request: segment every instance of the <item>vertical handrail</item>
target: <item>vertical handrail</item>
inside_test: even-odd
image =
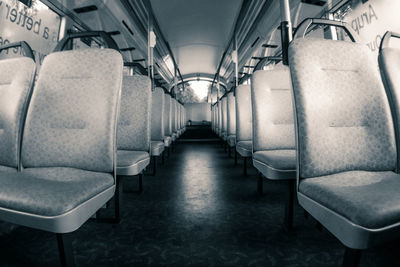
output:
[[[280,1],[281,21],[281,38],[282,56],[284,66],[289,64],[288,54],[288,50],[289,44],[292,39],[292,28],[290,15],[290,11],[289,0],[282,0]]]

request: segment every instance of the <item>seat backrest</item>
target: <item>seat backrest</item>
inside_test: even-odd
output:
[[[393,119],[395,127],[397,150],[397,156],[400,155],[400,89],[400,48],[389,47],[389,42],[392,32],[387,32],[382,40],[378,60],[382,78],[384,84],[389,98],[389,102],[392,108]],[[398,156],[397,169],[398,173],[400,170],[400,157]]]
[[[227,96],[227,135],[235,135],[236,133],[236,112],[235,97],[233,92],[230,92]]]
[[[315,39],[296,39],[289,46],[289,58],[295,105],[298,158],[298,164],[300,178],[304,178],[327,175],[339,172],[355,170],[374,171],[385,171],[394,170],[396,166],[396,154],[393,123],[388,101],[379,73],[376,60],[365,45],[342,41]]]
[[[236,107],[236,138],[237,142],[242,141],[252,141],[252,115],[251,94],[251,90],[250,85],[240,85],[236,87],[236,95],[235,99]]]
[[[164,132],[165,136],[171,136],[171,97],[169,94],[165,94],[164,96],[165,100],[164,105]]]
[[[44,59],[39,76],[34,89],[28,111],[23,135],[22,150],[22,163],[24,167],[69,167],[101,172],[113,172],[115,165],[117,120],[121,90],[123,63],[122,55],[114,49],[85,49],[79,50],[57,52],[50,54]]]
[[[218,135],[221,136],[222,134],[222,129],[223,125],[222,127],[223,122],[222,115],[222,101],[221,98],[218,102]]]
[[[171,122],[172,132],[174,133],[176,132],[176,128],[177,110],[176,112],[177,108],[176,101],[174,98],[171,98]]]
[[[215,116],[214,112],[215,110],[215,106],[212,105],[211,108],[211,122],[212,130],[216,129],[215,128]]]
[[[179,102],[177,102],[177,129],[179,130],[181,127],[181,106]]]
[[[36,68],[35,62],[31,58],[25,57],[18,58],[5,59],[0,61],[0,81],[1,85],[0,90],[0,165],[9,167],[18,168],[20,161],[20,154],[22,131],[24,124],[27,107],[30,99]]]
[[[152,101],[151,122],[151,140],[158,141],[162,141],[164,138],[164,119],[163,115],[164,109],[164,101],[165,103],[164,91],[162,88],[158,87],[153,91],[152,96]]]
[[[225,97],[227,96],[223,97],[221,101],[222,105],[222,132],[226,134],[227,130],[227,117],[228,119],[227,112],[227,97]]]
[[[259,70],[253,73],[251,82],[252,104],[253,128],[253,148],[254,152],[264,150],[291,149],[295,149],[294,117],[292,99],[292,87],[291,83],[290,72],[287,66],[283,66],[276,69],[270,70]]]
[[[151,82],[147,75],[134,75],[132,76],[124,76],[122,89],[120,113],[118,124],[117,141],[118,149],[120,150],[149,151],[150,147],[150,143],[151,129],[150,124],[152,94],[151,87]]]

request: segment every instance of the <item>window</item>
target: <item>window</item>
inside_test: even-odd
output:
[[[33,0],[30,8],[16,0],[0,0],[0,45],[20,41],[26,41],[32,48],[36,59],[38,70],[45,56],[53,51],[58,42],[59,30],[61,18],[58,14],[51,10],[39,0]],[[1,57],[12,57],[21,54],[21,49],[17,48],[9,51],[3,51]]]
[[[384,33],[388,30],[396,32],[400,32],[400,25],[398,22],[398,10],[400,10],[400,1],[386,0],[353,0],[344,5],[338,10],[334,14],[335,19],[342,20],[348,23],[357,35],[361,43],[363,43],[367,45],[371,51],[377,55],[379,51],[379,46]],[[400,45],[394,38],[392,46],[400,47]]]
[[[177,93],[177,99],[178,99],[185,103],[200,103],[205,102],[207,101],[207,97],[211,86],[211,82],[202,80],[195,80],[186,82],[185,83],[184,89],[182,85],[183,84],[179,84],[177,88],[176,95]]]

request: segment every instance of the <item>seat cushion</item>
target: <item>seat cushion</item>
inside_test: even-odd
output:
[[[164,142],[160,141],[151,141],[151,156],[159,156],[164,150]]]
[[[236,135],[231,135],[227,137],[227,142],[230,147],[234,147],[236,144]]]
[[[296,179],[296,150],[290,149],[292,150],[274,150],[258,151],[253,153],[253,163],[254,167],[260,171],[266,178],[273,179]]]
[[[112,174],[94,172],[70,168],[63,168],[53,167],[51,168],[30,168],[26,169],[21,172],[0,172],[0,207],[17,211],[44,216],[55,216],[67,213],[81,204],[114,185],[114,179]]]
[[[164,136],[164,145],[165,147],[169,147],[171,145],[172,139],[170,136]]]
[[[266,164],[275,169],[280,170],[289,170],[296,171],[296,150],[292,149],[290,150],[276,150],[258,151],[254,153],[253,154],[253,159],[261,162]]]
[[[363,227],[376,229],[391,225],[400,222],[400,175],[390,172],[349,171],[336,174],[319,177],[304,179],[299,182],[299,192],[310,198],[320,204],[346,218],[352,222]]]
[[[221,133],[221,138],[225,141],[227,141],[227,132],[225,131]]]
[[[136,175],[140,173],[150,162],[150,156],[148,152],[142,151],[136,151],[118,150],[117,153],[117,175]]]
[[[252,141],[241,141],[236,144],[236,149],[239,154],[243,157],[251,157],[252,155]]]
[[[15,168],[13,168],[5,166],[0,166],[0,172],[17,172],[17,169]]]

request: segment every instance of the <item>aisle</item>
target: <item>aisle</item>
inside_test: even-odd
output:
[[[124,184],[126,192],[123,193],[122,220],[119,225],[112,225],[90,221],[72,235],[76,261],[78,266],[121,266],[125,265],[142,266],[176,265],[187,266],[340,266],[344,249],[340,243],[326,231],[318,231],[312,218],[305,219],[301,210],[297,210],[295,221],[297,229],[295,233],[288,233],[282,228],[283,214],[284,184],[265,181],[263,196],[259,196],[256,191],[257,176],[255,169],[250,169],[248,177],[242,177],[242,166],[233,166],[233,159],[228,159],[222,148],[215,143],[210,144],[196,143],[182,143],[166,162],[164,167],[160,166],[156,177],[144,176],[144,193],[140,195],[133,192],[137,186],[137,179],[125,179]],[[1,265],[58,265],[58,256],[55,235],[22,227],[18,227],[9,233],[0,234],[0,257]],[[393,245],[369,251],[363,255],[361,266],[395,266],[400,250]]]

